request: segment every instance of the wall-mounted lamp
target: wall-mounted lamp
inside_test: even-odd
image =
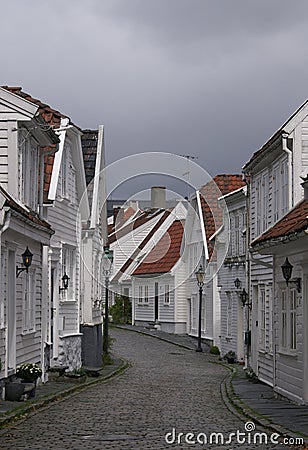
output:
[[[24,253],[22,255],[21,254],[24,267],[20,267],[16,266],[16,279],[20,274],[21,272],[26,271],[28,274],[28,270],[31,265],[33,255],[27,245],[27,247]]]
[[[234,284],[236,289],[240,289],[242,284],[239,278],[237,278],[234,280]]]
[[[240,294],[240,298],[242,303],[242,306],[245,307],[247,305],[250,309],[251,307],[251,303],[249,303],[249,295],[244,288],[243,289]]]
[[[62,286],[63,284],[62,288],[60,285],[59,289],[59,293],[61,293],[61,291],[64,291],[68,289],[68,285],[69,283],[70,277],[65,273],[62,278]]]
[[[293,266],[289,261],[287,256],[284,263],[281,267],[283,276],[286,282],[287,287],[289,284],[290,283],[295,284],[298,293],[302,292],[301,291],[301,278],[297,278],[291,279],[293,267]]]

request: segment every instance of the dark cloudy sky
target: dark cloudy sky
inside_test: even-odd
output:
[[[254,151],[258,149],[307,97],[308,87],[308,0],[302,0],[27,0],[0,0],[1,14],[0,40],[1,44],[0,84],[20,85],[28,92],[66,114],[82,128],[95,128],[101,123],[106,126],[106,154],[108,164],[127,155],[143,152],[168,152],[177,154],[198,156],[197,163],[212,174],[240,171],[241,167]]]

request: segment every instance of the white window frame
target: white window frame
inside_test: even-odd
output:
[[[68,146],[64,145],[62,154],[61,165],[61,194],[62,198],[68,199],[69,197],[69,166],[68,155],[69,151]]]
[[[21,179],[20,186],[20,197],[21,201],[34,211],[37,211],[38,201],[38,178],[39,156],[39,151],[38,147],[34,142],[28,132],[24,133],[22,129],[19,138],[19,144],[20,172]]]
[[[140,285],[138,287],[138,303],[139,305],[143,304],[143,287],[144,286]]]
[[[76,248],[68,245],[63,245],[62,247],[61,264],[62,268],[61,273],[60,285],[62,288],[62,278],[65,273],[68,275],[69,279],[68,286],[68,290],[61,290],[60,297],[61,301],[77,301],[76,294]]]
[[[240,216],[237,214],[235,214],[234,217],[234,256],[239,256],[240,250]]]
[[[287,160],[281,162],[281,213],[281,217],[285,215],[288,211],[289,206],[288,203],[288,194],[289,190],[288,181],[288,171]]]
[[[272,204],[273,202],[273,221],[275,222],[279,220],[280,214],[280,165],[278,164],[274,166],[273,165],[272,178],[272,188],[273,196],[272,194],[273,199]]]
[[[259,303],[258,301],[259,307],[259,339],[260,349],[265,350],[266,344],[266,295],[265,286],[263,286],[265,285],[259,286]]]
[[[144,287],[144,303],[147,304],[149,303],[149,287],[150,286],[146,285]]]
[[[232,307],[233,301],[231,292],[226,292],[227,302],[227,312],[226,331],[226,335],[228,338],[232,337]]]
[[[170,303],[170,286],[169,284],[165,284],[164,299],[164,305],[169,305]]]
[[[5,279],[6,281],[6,257],[7,253],[3,247],[1,250],[1,264],[0,271],[1,269],[0,278],[0,293],[1,291],[0,300],[0,329],[3,329],[5,326],[5,311],[6,291],[7,293]]]
[[[281,298],[280,321],[280,350],[283,352],[287,352],[293,354],[297,352],[297,293],[296,288],[287,288],[281,291]]]
[[[23,274],[22,291],[22,296],[23,300],[22,307],[22,326],[23,334],[27,334],[35,332],[36,329],[35,324],[36,302],[37,298],[36,287],[36,270],[32,265],[29,269],[28,273],[24,272]]]

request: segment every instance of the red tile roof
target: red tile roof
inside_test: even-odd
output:
[[[171,213],[170,211],[166,210],[154,226],[149,232],[143,240],[138,246],[133,253],[126,261],[118,272],[115,276],[112,281],[117,281],[126,271],[130,266],[137,258],[139,256],[140,252],[150,240],[159,229]],[[157,210],[160,212],[161,214],[161,210]]]
[[[289,212],[280,220],[274,225],[251,243],[251,247],[254,248],[269,241],[275,242],[281,240],[281,238],[288,237],[302,232],[308,228],[308,200],[304,200],[299,203]]]
[[[60,123],[62,118],[68,118],[70,124],[75,126],[71,121],[69,117],[54,109],[47,104],[42,102],[42,101],[33,97],[29,94],[23,91],[22,87],[0,86],[4,89],[38,106],[39,107],[38,111],[47,124],[56,129],[60,127]],[[54,159],[54,154],[45,156],[44,164],[44,189],[43,187],[44,195],[44,202],[48,202],[48,195],[51,179],[51,175],[53,167]]]
[[[160,274],[169,272],[180,258],[180,252],[184,229],[184,221],[175,220],[157,244],[133,273],[133,275],[154,274]]]
[[[201,199],[201,204],[206,235],[209,253],[209,258],[212,258],[215,244],[215,240],[209,240],[212,235],[220,228],[223,223],[223,214],[222,210],[218,205],[218,198],[236,190],[244,186],[245,182],[240,174],[223,174],[216,176],[209,182],[200,189]]]
[[[88,186],[93,179],[95,175],[95,169],[97,152],[98,134],[98,130],[83,130],[83,134],[81,138],[82,147],[86,179],[86,183]]]

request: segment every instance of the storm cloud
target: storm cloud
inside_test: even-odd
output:
[[[72,0],[47,2],[34,0],[5,2],[1,0],[1,84],[20,85],[27,92],[65,113],[82,128],[95,128],[101,123],[106,126],[106,158],[109,163],[125,156],[143,152],[167,152],[198,157],[197,163],[212,174],[238,172],[253,152],[261,146],[307,97],[308,66],[307,62],[308,20],[308,2],[304,0],[161,0]]]

